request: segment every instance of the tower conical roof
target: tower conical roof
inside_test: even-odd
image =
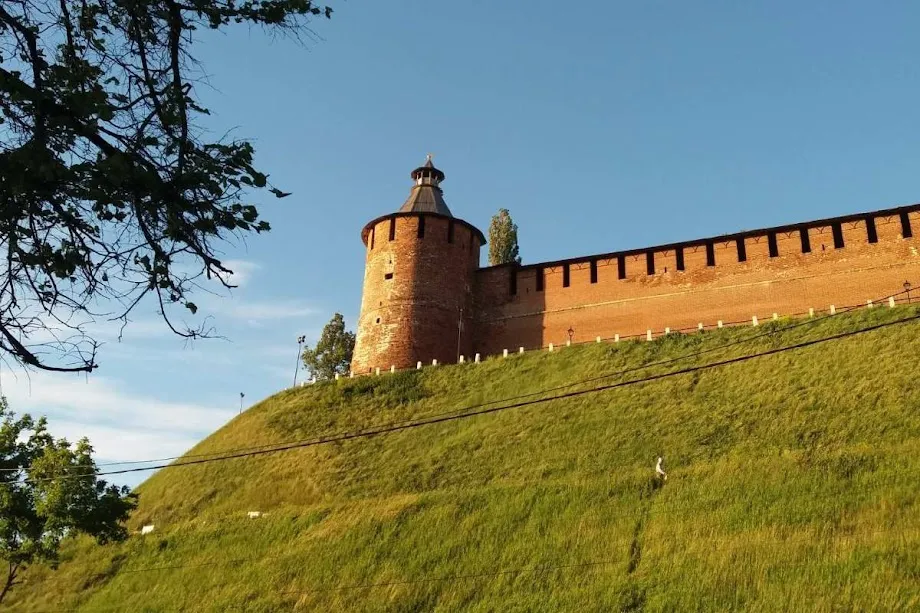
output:
[[[445,174],[434,166],[431,154],[428,154],[425,164],[412,171],[411,176],[416,184],[411,188],[409,196],[398,211],[404,213],[408,212],[435,213],[451,217],[453,216],[444,200],[440,184],[444,180]]]

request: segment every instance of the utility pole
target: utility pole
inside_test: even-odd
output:
[[[240,392],[240,408],[239,413],[241,414],[243,406],[243,402],[244,394],[243,392]]]
[[[299,365],[301,361],[302,351],[302,346],[305,341],[305,335],[297,336],[298,349],[297,353],[297,357],[295,365],[295,369],[293,386],[296,387],[297,382],[297,378],[299,370]]]

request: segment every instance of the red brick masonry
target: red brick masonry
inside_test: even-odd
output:
[[[785,315],[865,303],[902,290],[905,280],[920,290],[920,204],[905,207],[667,245],[522,266],[507,265],[478,269],[479,251],[484,241],[480,232],[466,222],[428,214],[393,214],[369,223],[363,235],[368,248],[363,297],[353,369],[356,374],[381,369],[414,367],[417,361],[453,362],[457,360],[459,308],[463,308],[464,324],[459,337],[460,354],[500,354],[503,349],[536,348],[552,343],[564,344],[571,328],[574,342],[663,331],[696,328],[699,322],[710,328],[717,323],[770,318],[774,312]],[[395,223],[393,241],[389,240],[389,223]],[[425,226],[420,239],[419,223]]]

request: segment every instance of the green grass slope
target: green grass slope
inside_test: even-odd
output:
[[[33,569],[10,597],[16,611],[727,611],[907,611],[920,609],[920,322],[916,321],[725,366],[383,435],[246,458],[162,470],[139,487],[140,503],[131,528],[154,522],[156,532],[101,548],[84,539],[69,544],[59,570]],[[590,345],[456,366],[343,381],[282,392],[251,408],[190,451],[192,455],[283,442],[428,416],[628,369],[634,372],[563,390],[572,391],[764,351],[920,314],[914,307],[846,313],[788,330],[792,322],[668,337],[656,341]],[[653,478],[655,457],[664,454],[670,478],[663,485]],[[251,509],[268,513],[259,519],[246,519]],[[664,365],[643,365],[690,356]]]

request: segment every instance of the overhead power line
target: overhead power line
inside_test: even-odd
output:
[[[488,406],[521,400],[595,382],[692,359],[733,347],[753,342],[762,338],[773,336],[800,328],[814,326],[836,316],[829,314],[825,314],[778,328],[772,328],[751,336],[678,356],[606,373],[556,386],[522,394],[477,403],[449,411],[425,416],[429,418],[458,414],[464,414],[470,411]],[[97,467],[124,466],[200,458],[221,457],[228,454],[259,451],[289,444],[296,444],[322,440],[326,437],[343,435],[348,432],[318,434],[308,439],[301,439],[246,447],[230,448],[212,452],[196,454],[187,454],[139,460],[115,461],[96,464]],[[388,427],[402,424],[411,423],[416,420],[405,420],[365,426],[367,428]],[[904,290],[878,298],[872,302],[881,303],[904,294]],[[839,308],[837,316],[866,306],[865,305],[854,305]],[[0,469],[0,472],[15,472],[21,469]],[[156,467],[148,467],[148,471]]]
[[[860,329],[802,342],[787,346],[672,371],[605,385],[585,390],[579,390],[542,398],[455,414],[449,414],[400,423],[373,429],[355,431],[327,437],[279,445],[269,448],[250,450],[215,457],[195,458],[180,462],[124,469],[62,475],[33,480],[44,481],[65,478],[80,478],[88,476],[101,476],[123,474],[203,464],[247,457],[253,457],[327,444],[366,438],[484,415],[544,403],[598,393],[629,386],[657,381],[673,377],[722,367],[842,339],[920,320],[920,314],[909,317],[865,327]]]

